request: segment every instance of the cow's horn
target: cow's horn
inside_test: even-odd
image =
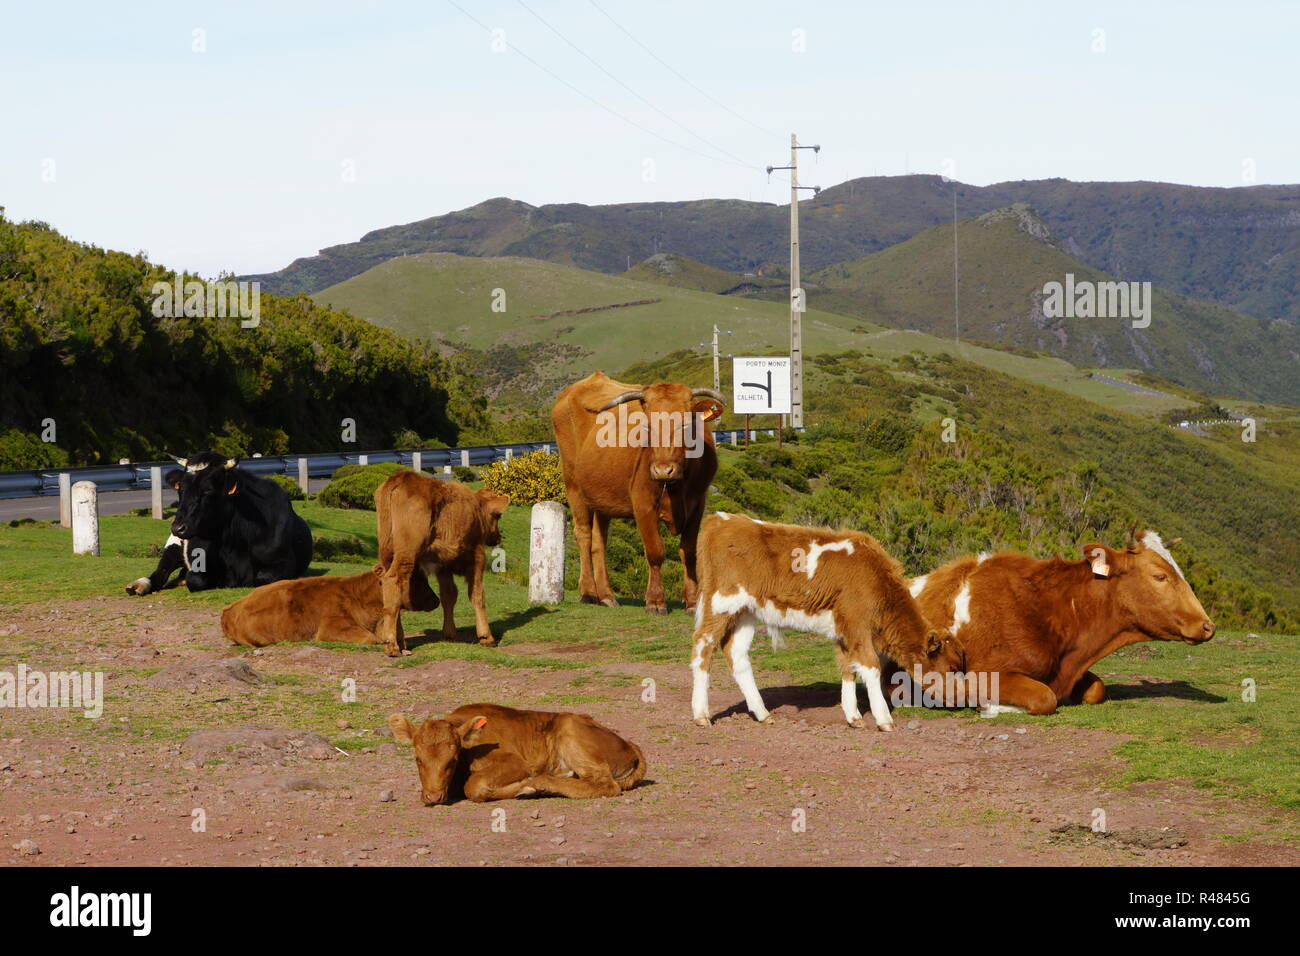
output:
[[[715,389],[701,387],[692,389],[692,397],[710,397],[725,405],[726,401],[723,395]]]
[[[618,405],[631,401],[643,399],[643,391],[638,389],[625,392],[606,403],[596,411],[600,412],[608,410]]]
[[[1126,547],[1131,550],[1135,550],[1139,544],[1137,536],[1138,521],[1135,519],[1127,534],[1126,541]]]
[[[224,468],[227,470],[233,469],[238,463],[238,458],[229,458],[225,463]]]
[[[173,458],[173,460],[183,468],[187,466],[187,459],[183,458],[167,453],[169,457]]]

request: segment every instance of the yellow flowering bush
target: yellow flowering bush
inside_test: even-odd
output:
[[[513,503],[529,505],[548,500],[566,502],[566,496],[559,455],[536,451],[512,459],[494,462],[480,471],[484,487],[498,494],[509,495]]]

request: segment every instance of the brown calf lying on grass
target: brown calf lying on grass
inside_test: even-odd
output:
[[[854,727],[864,726],[857,704],[856,677],[865,684],[877,729],[890,732],[895,728],[881,684],[882,658],[912,672],[945,673],[965,670],[963,648],[946,628],[933,628],[924,618],[909,590],[900,565],[869,534],[769,523],[719,512],[702,521],[696,562],[700,587],[691,663],[693,678],[692,708],[695,722],[704,727],[710,724],[708,693],[710,664],[715,647],[729,654],[733,676],[756,720],[765,721],[769,717],[753,675],[748,653],[757,624],[821,633],[835,642],[841,677],[841,704],[846,720]]]
[[[252,647],[262,647],[281,642],[318,641],[370,644],[384,643],[375,631],[384,612],[381,585],[382,565],[369,571],[348,577],[327,576],[281,581],[262,586],[225,608],[221,617],[222,632],[232,643]],[[408,602],[413,610],[432,611],[439,607],[439,600],[432,591],[424,573],[416,567],[410,578]]]
[[[487,703],[462,706],[441,719],[428,719],[418,729],[400,713],[388,717],[395,739],[413,744],[425,805],[447,804],[460,792],[471,801],[480,802],[540,794],[580,798],[616,796],[644,779],[647,765],[640,749],[586,715],[520,710]]]

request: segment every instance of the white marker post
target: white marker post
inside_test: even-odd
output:
[[[470,455],[468,449],[462,449],[460,454],[461,456],[461,465],[464,467],[470,467]]]
[[[58,478],[60,527],[71,528],[71,501],[70,497],[71,477],[69,473],[59,473]]]
[[[163,516],[162,489],[162,470],[161,466],[150,467],[150,479],[151,495],[152,517],[156,520],[161,520]]]
[[[422,471],[422,456],[420,452],[417,451],[412,453],[412,470],[418,473],[418,472]]]
[[[505,459],[507,462],[512,460],[513,456],[513,448],[509,447],[505,447]]]
[[[73,553],[79,555],[89,554],[95,556],[100,556],[98,520],[97,488],[93,481],[80,481],[70,486]]]
[[[563,505],[555,501],[543,501],[534,505],[531,512],[529,570],[529,601],[535,604],[561,604],[564,597],[565,512]]]
[[[368,455],[363,454],[358,456],[359,465],[363,467],[368,466]]]
[[[309,476],[308,459],[304,457],[298,457],[298,483],[304,495],[309,494]]]

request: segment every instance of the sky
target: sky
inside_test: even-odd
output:
[[[206,276],[273,271],[327,246],[356,240],[370,230],[438,215],[500,195],[538,204],[667,201],[720,197],[784,203],[789,198],[787,174],[763,169],[788,163],[790,133],[823,149],[801,154],[801,182],[829,186],[860,176],[934,172],[976,185],[1020,179],[1155,180],[1214,187],[1300,182],[1300,133],[1295,106],[1300,3],[1244,0],[1229,4],[1176,0],[1070,3],[1005,0],[775,3],[764,0],[413,0],[409,2],[5,2],[0,33],[0,204],[12,220],[39,219],[77,240],[131,252]]]

